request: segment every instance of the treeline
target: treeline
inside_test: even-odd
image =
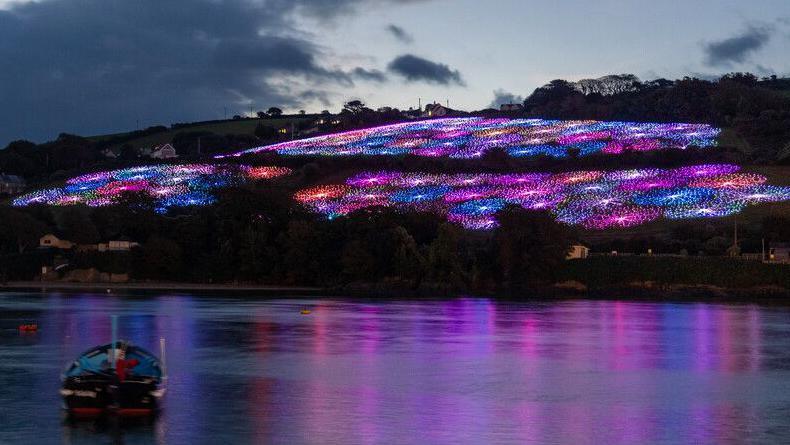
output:
[[[553,283],[574,236],[567,227],[556,224],[549,215],[511,207],[500,215],[501,227],[493,232],[470,232],[429,213],[399,212],[384,208],[369,210],[331,220],[306,212],[292,202],[289,193],[275,187],[254,190],[238,189],[224,191],[217,206],[189,209],[177,215],[156,215],[147,199],[131,195],[120,205],[93,209],[83,207],[12,209],[0,209],[0,256],[15,259],[19,265],[0,264],[0,275],[9,280],[29,280],[37,276],[42,254],[36,247],[39,236],[50,231],[77,243],[86,244],[122,237],[141,241],[141,246],[127,253],[107,253],[75,250],[65,254],[69,269],[95,268],[103,272],[129,273],[132,279],[180,282],[313,285],[334,288],[367,288],[381,286],[394,291],[508,293]]]
[[[546,118],[708,123],[733,129],[748,142],[752,149],[747,153],[749,162],[790,164],[790,79],[773,76],[760,79],[750,73],[732,73],[724,76],[717,80],[706,80],[688,77],[674,81],[663,79],[646,82],[636,82],[614,94],[584,93],[573,83],[563,80],[555,80],[535,90],[524,102],[525,115]]]
[[[760,79],[749,73],[733,73],[716,80],[688,78],[673,81],[664,79],[640,82],[633,76],[610,76],[593,85],[557,80],[535,90],[524,102],[524,112],[502,113],[487,109],[486,114],[513,117],[529,117],[670,122],[704,122],[731,129],[746,142],[746,146],[728,146],[728,141],[715,150],[705,150],[696,154],[688,151],[618,156],[618,163],[647,164],[701,160],[786,165],[790,162],[790,79],[773,77]],[[90,139],[62,133],[55,141],[39,144],[26,141],[14,141],[0,152],[0,172],[20,175],[32,182],[47,182],[85,169],[116,168],[138,160],[134,147],[123,144],[136,138],[169,130],[163,126],[155,126],[143,130],[101,139]],[[264,118],[252,135],[221,134],[192,130],[188,124],[178,124],[171,127],[181,129],[171,141],[180,155],[188,160],[202,159],[215,154],[279,141],[292,136],[281,134]],[[293,128],[299,133],[314,125],[317,131],[314,135],[391,123],[406,120],[404,114],[394,108],[375,112],[359,100],[346,103],[339,114],[333,115],[326,111],[313,116],[322,120],[301,119]],[[500,164],[509,168],[548,168],[561,164],[566,168],[605,166],[611,163],[611,156],[594,156],[570,160],[536,159],[506,159],[506,154],[493,152],[489,157],[501,157]],[[119,159],[107,159],[100,152],[104,148],[118,145],[122,147]],[[440,164],[445,160],[424,160],[410,162],[416,166]],[[388,164],[392,159],[375,158],[372,163]],[[359,160],[349,158],[339,161],[355,166]],[[608,85],[610,78],[617,80],[616,84]]]

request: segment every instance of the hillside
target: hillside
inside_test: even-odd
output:
[[[91,136],[87,139],[100,145],[110,141],[106,148],[115,148],[127,143],[135,148],[149,147],[171,142],[178,133],[195,132],[203,132],[221,135],[254,135],[257,126],[262,125],[277,129],[294,125],[314,119],[315,115],[290,115],[276,118],[250,118],[231,120],[199,122],[184,124],[177,124],[163,131],[140,137],[133,137],[133,132]],[[118,139],[120,142],[111,142]]]

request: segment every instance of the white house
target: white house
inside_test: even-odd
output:
[[[74,243],[67,240],[63,240],[59,238],[55,235],[50,233],[45,235],[40,238],[39,242],[39,246],[45,248],[52,248],[68,250],[74,247]]]
[[[102,155],[107,158],[114,159],[118,158],[120,154],[119,152],[120,151],[113,148],[108,148],[101,151]]]
[[[178,156],[177,152],[171,144],[168,143],[163,145],[153,148],[151,152],[150,157],[154,159],[168,159],[177,158]]]
[[[112,240],[106,243],[102,243],[98,244],[98,252],[113,251],[128,251],[135,247],[139,247],[139,243],[133,241],[127,240]]]
[[[5,174],[0,173],[0,194],[15,194],[20,193],[24,190],[26,185],[24,179],[19,176],[15,175],[11,175]]]
[[[438,103],[431,104],[427,104],[424,111],[421,116],[424,117],[440,117],[445,116],[455,111]]]

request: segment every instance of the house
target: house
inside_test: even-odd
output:
[[[115,251],[128,251],[135,247],[139,247],[139,243],[125,239],[118,240],[112,240],[106,243],[98,243],[98,252]]]
[[[101,151],[102,155],[106,158],[113,159],[117,159],[120,155],[120,149],[112,148],[108,148]]]
[[[425,110],[420,117],[439,117],[446,116],[450,114],[456,111],[437,103],[429,104],[425,105]]]
[[[772,262],[790,263],[790,243],[772,243],[769,249],[768,256],[768,260]]]
[[[40,238],[39,243],[39,247],[44,248],[51,248],[68,250],[74,247],[74,243],[70,241],[61,239],[54,234],[46,234]]]
[[[163,145],[159,146],[153,148],[151,152],[150,157],[154,159],[168,159],[177,158],[178,155],[175,149],[171,144],[168,143]]]
[[[504,104],[500,104],[500,111],[505,112],[513,112],[522,111],[524,108],[523,104],[517,103],[508,103]]]
[[[589,248],[582,245],[578,244],[576,245],[572,245],[571,248],[567,254],[566,257],[567,260],[574,259],[583,259],[588,257],[589,253]]]
[[[26,185],[24,180],[22,177],[15,175],[0,174],[0,194],[16,194],[20,193],[25,190]]]

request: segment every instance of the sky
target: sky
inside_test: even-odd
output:
[[[0,148],[16,138],[43,142],[65,132],[87,136],[133,130],[159,124],[217,119],[278,106],[287,112],[328,110],[337,112],[347,100],[360,99],[370,107],[391,106],[404,109],[435,100],[456,109],[475,110],[505,102],[522,100],[538,87],[554,79],[576,80],[630,72],[644,80],[690,76],[707,78],[734,71],[750,71],[760,75],[790,74],[790,3],[786,0],[666,0],[662,1],[584,0],[233,0],[0,0]]]

